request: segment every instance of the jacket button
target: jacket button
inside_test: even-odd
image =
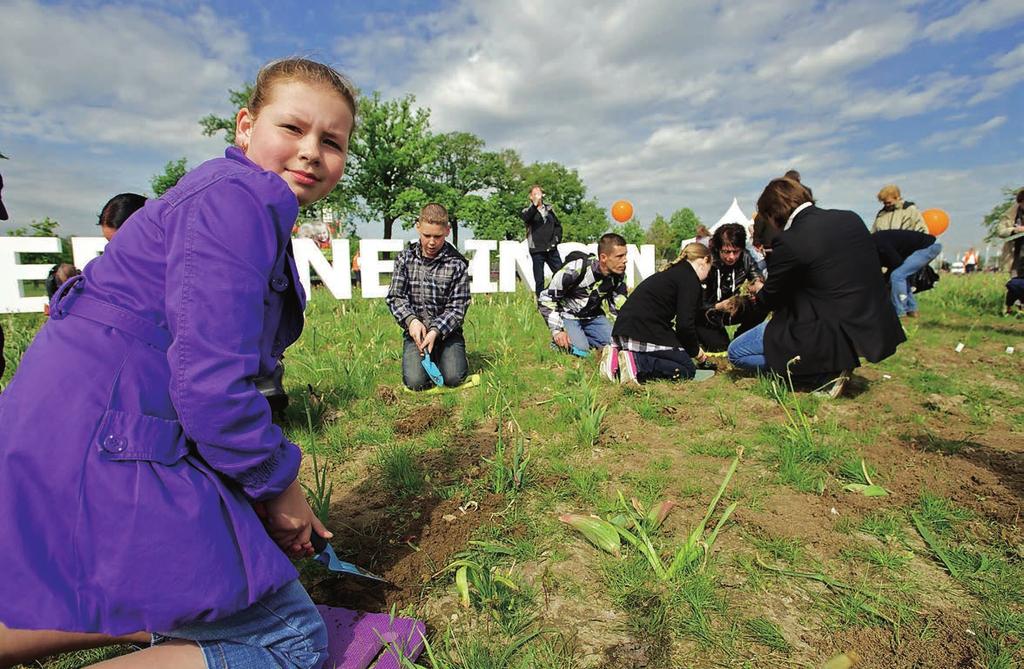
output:
[[[107,451],[113,453],[119,453],[124,451],[127,446],[127,439],[118,435],[108,434],[102,442],[102,448]]]
[[[287,278],[283,276],[275,276],[271,281],[271,285],[274,290],[281,292],[288,288],[289,283]]]

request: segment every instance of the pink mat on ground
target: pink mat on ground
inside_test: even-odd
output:
[[[400,656],[413,661],[422,653],[425,628],[424,622],[409,618],[392,618],[387,614],[359,612],[337,607],[317,606],[328,630],[329,639],[328,644],[330,656],[324,667],[328,669],[367,669],[372,666],[376,669],[400,669]]]

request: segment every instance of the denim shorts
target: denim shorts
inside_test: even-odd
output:
[[[280,667],[286,669],[319,669],[327,659],[328,637],[326,627],[317,609],[299,581],[295,580],[249,607],[225,618],[207,623],[194,623],[168,632],[153,635],[153,645],[172,639],[195,641],[202,650],[208,669],[264,669],[270,667]]]

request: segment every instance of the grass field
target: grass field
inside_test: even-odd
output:
[[[286,354],[287,434],[307,451],[302,476],[334,534],[339,554],[390,579],[395,587],[381,588],[328,576],[313,563],[300,565],[304,583],[318,603],[415,615],[427,620],[431,653],[419,663],[438,669],[617,667],[819,667],[833,655],[855,650],[865,667],[1017,667],[1024,661],[1024,547],[1020,515],[1024,489],[1024,321],[1000,318],[1002,275],[947,276],[921,299],[921,319],[906,321],[909,339],[890,360],[858,369],[844,397],[834,401],[789,392],[779,380],[746,377],[727,371],[702,384],[653,383],[638,389],[611,385],[597,375],[597,359],[575,359],[550,350],[548,333],[528,294],[475,296],[465,329],[471,370],[482,375],[481,386],[439,396],[403,392],[400,377],[400,335],[382,300],[337,301],[315,290],[301,341]],[[572,513],[635,522],[630,533],[642,547],[623,541],[617,557],[598,548],[558,516]],[[42,318],[3,316],[9,368],[13,368]],[[697,528],[740,447],[742,458],[702,534]],[[659,528],[640,517],[661,500],[677,501]],[[98,656],[77,653],[42,663],[47,668],[84,666]],[[679,553],[686,557],[675,571],[662,570]],[[734,510],[713,538],[720,517],[734,504]]]

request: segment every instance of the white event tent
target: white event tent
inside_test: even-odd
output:
[[[752,233],[753,219],[747,217],[741,209],[736,198],[734,198],[731,205],[715,224],[708,227],[709,231],[713,234],[717,228],[728,223],[736,223],[744,226],[748,230],[748,235]],[[681,241],[680,250],[687,244],[696,241],[696,237]]]

